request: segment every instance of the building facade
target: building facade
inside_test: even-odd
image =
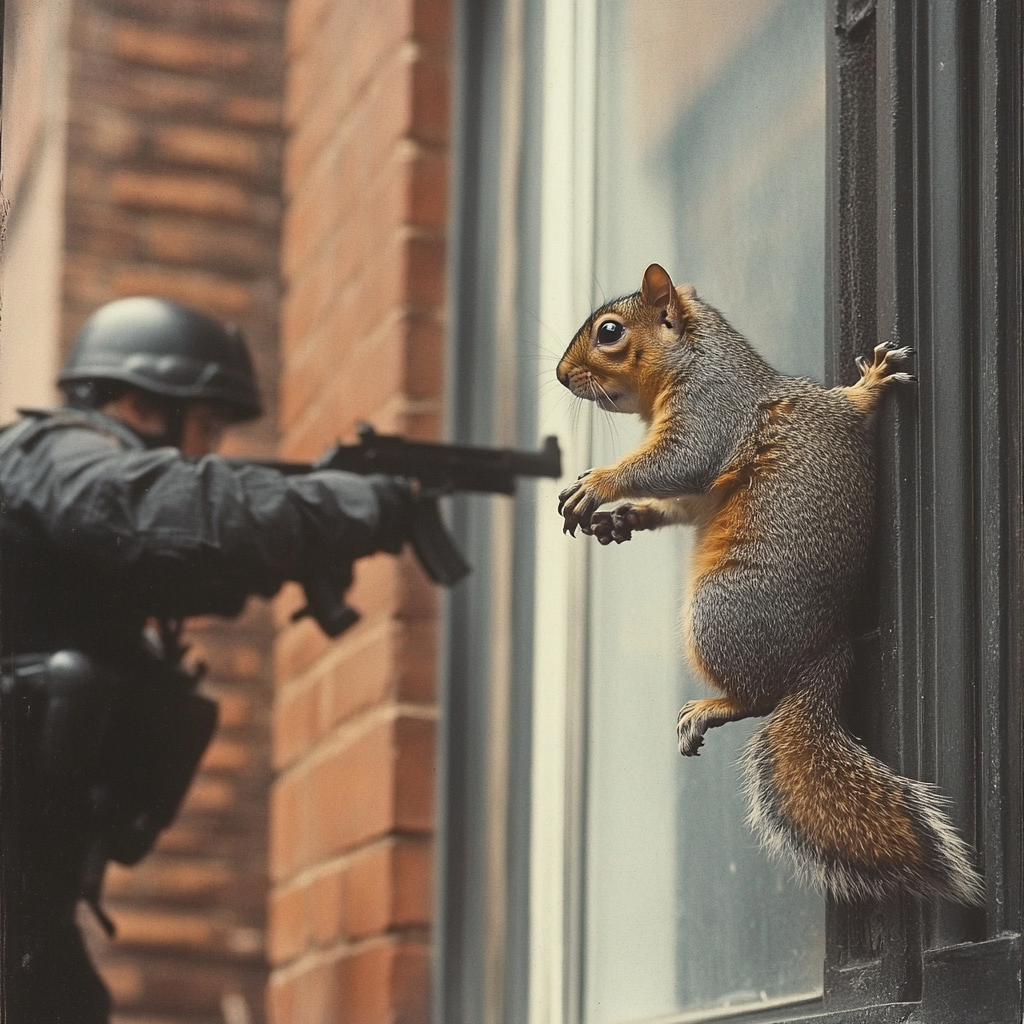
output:
[[[94,944],[117,1001],[119,1023],[679,1024],[698,1021],[1019,1022],[1021,1009],[1024,512],[1022,153],[1024,18],[1017,0],[377,0],[6,0],[2,190],[6,200],[0,404],[51,402],[50,382],[83,315],[106,299],[142,291],[180,299],[242,325],[254,349],[271,416],[229,439],[230,452],[308,460],[367,420],[382,432],[527,448],[558,435],[567,476],[612,460],[640,437],[635,424],[573,405],[552,372],[579,323],[608,296],[634,291],[655,260],[721,310],[779,370],[840,384],[853,378],[855,357],[890,339],[917,349],[917,384],[888,399],[880,419],[880,512],[872,575],[858,613],[856,686],[847,710],[852,730],[891,766],[940,787],[986,878],[986,907],[969,911],[908,901],[840,906],[803,891],[749,837],[735,759],[750,730],[739,724],[714,732],[700,760],[680,762],[672,728],[679,705],[701,691],[680,657],[677,610],[690,547],[685,530],[640,537],[611,550],[562,536],[555,481],[523,482],[514,497],[457,496],[446,514],[475,571],[447,595],[430,586],[409,553],[363,560],[349,599],[363,617],[335,642],[292,614],[303,602],[296,586],[234,623],[196,622],[193,641],[222,705],[222,728],[182,816],[138,869],[111,871],[107,901],[121,938]]]

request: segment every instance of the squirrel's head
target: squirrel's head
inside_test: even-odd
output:
[[[607,411],[638,413],[649,421],[666,390],[668,377],[682,369],[688,361],[692,327],[696,316],[696,292],[691,285],[674,286],[669,274],[658,264],[653,264],[645,271],[639,292],[609,302],[591,315],[576,334],[559,363],[556,372],[559,381],[578,397],[594,401]]]

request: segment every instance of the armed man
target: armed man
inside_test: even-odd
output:
[[[130,865],[144,855],[173,817],[215,726],[215,705],[195,691],[195,680],[181,664],[180,624],[190,614],[239,614],[249,595],[273,595],[286,580],[326,582],[340,596],[351,582],[353,561],[377,551],[397,552],[409,535],[415,500],[403,478],[328,470],[288,476],[268,466],[236,464],[212,454],[226,425],[256,418],[262,409],[248,353],[238,333],[203,314],[169,301],[137,296],[100,307],[84,324],[58,382],[67,399],[60,409],[30,411],[0,432],[0,561],[2,660],[0,698],[3,900],[3,1019],[18,1024],[101,1024],[109,1019],[109,996],[89,960],[73,917],[81,897],[105,920],[98,900],[104,865],[111,858]]]

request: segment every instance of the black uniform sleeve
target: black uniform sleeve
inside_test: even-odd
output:
[[[190,614],[232,610],[249,593],[272,594],[286,578],[301,580],[313,572],[345,564],[378,550],[400,550],[410,503],[394,480],[327,471],[292,478],[263,467],[234,468],[216,456],[188,461],[174,449],[126,450],[113,438],[91,429],[50,429],[29,449],[11,454],[2,480],[6,512],[41,531],[55,548],[104,572],[115,568],[121,581],[149,596],[150,613]]]

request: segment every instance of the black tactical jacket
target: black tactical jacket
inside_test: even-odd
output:
[[[327,471],[292,478],[262,467],[235,468],[216,455],[190,461],[173,448],[148,449],[132,431],[99,413],[65,409],[30,413],[0,433],[0,635],[5,655],[73,648],[121,664],[139,652],[142,627],[147,617],[174,618],[198,614],[236,615],[250,594],[273,595],[283,582],[334,569],[340,586],[348,580],[352,560],[378,550],[398,551],[403,543],[409,509],[404,491],[390,479]]]

